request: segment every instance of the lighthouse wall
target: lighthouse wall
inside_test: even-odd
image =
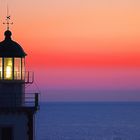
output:
[[[11,127],[12,129],[13,135],[13,139],[16,140],[28,140],[28,118],[26,114],[22,113],[15,113],[17,114],[11,113],[12,114],[7,113],[9,114],[0,114],[0,130],[1,132],[1,128],[6,127]],[[0,131],[0,138],[2,134],[1,133]]]
[[[4,84],[0,84],[0,107],[4,106],[8,107],[6,106],[11,107],[19,106],[23,105],[24,102],[25,84],[17,83],[2,83]]]

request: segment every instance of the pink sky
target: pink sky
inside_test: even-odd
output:
[[[20,0],[0,0],[0,21],[3,22],[6,11],[7,2],[10,8],[10,12],[14,23],[11,28],[13,35],[13,39],[20,43],[28,54],[27,59],[27,68],[36,72],[36,80],[41,90],[44,97],[48,95],[44,92],[47,89],[57,89],[102,90],[139,90],[140,76],[140,2],[137,0],[118,0],[116,1],[108,0],[40,0],[18,1]],[[2,41],[5,28],[1,23],[0,35]],[[118,100],[127,99],[127,94],[123,98],[120,94]],[[74,94],[71,94],[72,99],[77,98]],[[92,94],[93,99],[98,95]],[[61,93],[59,99],[63,98]],[[57,100],[56,95],[54,95],[55,100]],[[114,98],[111,95],[110,100]],[[99,95],[102,99],[102,94]],[[52,95],[50,100],[53,100]]]

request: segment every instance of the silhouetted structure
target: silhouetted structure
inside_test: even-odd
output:
[[[5,37],[4,41],[0,42],[0,140],[34,140],[34,118],[35,113],[38,109],[38,94],[36,93],[25,93],[25,85],[28,84],[32,84],[34,80],[34,76],[32,72],[29,72],[25,71],[25,58],[26,54],[20,45],[12,40],[11,38],[12,34],[9,30],[9,27],[5,33]]]

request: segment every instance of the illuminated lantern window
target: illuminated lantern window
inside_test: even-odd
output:
[[[22,58],[22,71],[21,69],[22,73],[22,80],[25,80],[25,60],[26,59]]]
[[[12,58],[4,58],[4,79],[11,80],[9,79],[13,79],[13,65]]]
[[[14,79],[18,79],[16,80],[21,79],[21,58],[14,58]]]

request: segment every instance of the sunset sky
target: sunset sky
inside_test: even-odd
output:
[[[28,55],[26,61],[28,69],[35,72],[36,79],[36,83],[40,89],[44,100],[53,101],[73,101],[77,100],[82,101],[115,100],[136,101],[140,100],[140,23],[140,0],[0,0],[0,40],[3,40],[3,33],[6,27],[2,24],[5,19],[7,3],[9,5],[11,20],[15,24],[10,27],[13,34],[13,39],[20,43]],[[37,88],[33,84],[32,89]]]

